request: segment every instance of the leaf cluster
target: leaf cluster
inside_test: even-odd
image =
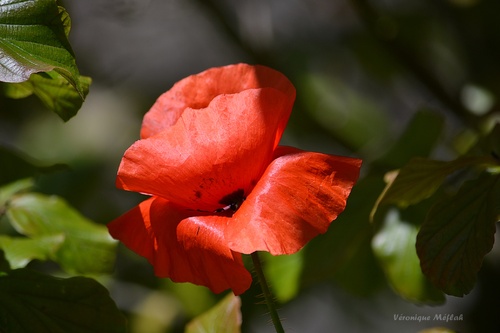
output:
[[[33,94],[37,96],[47,108],[54,112],[65,122],[75,115],[81,106],[88,92],[91,81],[89,77],[80,76],[76,63],[74,55],[68,40],[71,23],[70,17],[65,9],[52,0],[23,1],[13,0],[5,0],[0,2],[0,83],[0,93],[11,98],[24,98]]]
[[[428,280],[436,287],[450,295],[461,296],[470,292],[473,287],[484,257],[493,247],[496,224],[500,218],[500,166],[495,150],[482,150],[483,154],[465,155],[451,161],[440,161],[427,158],[413,158],[399,170],[388,175],[386,187],[378,199],[372,214],[372,218],[384,224],[374,240],[374,245],[380,256],[388,256],[382,239],[391,239],[391,233],[398,229],[411,228],[414,234],[411,239],[414,243],[422,271]],[[498,135],[500,128],[498,124],[483,140],[482,146],[498,150],[487,143],[500,142]],[[407,211],[415,213],[414,207],[426,211],[426,214],[415,219],[415,215],[406,214],[406,221],[398,212],[402,215]],[[392,207],[387,214],[388,206]]]
[[[116,241],[112,240],[104,226],[95,223],[83,216],[60,197],[33,192],[34,178],[23,178],[13,181],[0,183],[0,222],[6,230],[5,234],[0,235],[0,247],[2,256],[0,268],[0,327],[6,331],[25,332],[39,331],[40,327],[44,327],[46,332],[90,332],[104,330],[108,332],[124,332],[124,319],[104,287],[93,279],[80,277],[58,278],[27,268],[32,261],[51,261],[56,263],[68,274],[102,274],[110,272],[114,264]],[[40,168],[4,149],[0,153],[0,160],[11,161],[10,167],[18,166],[24,177],[28,173],[51,168]],[[7,228],[7,222],[11,228]]]
[[[87,219],[60,197],[34,192],[34,178],[40,174],[65,169],[63,165],[41,166],[9,148],[0,146],[1,173],[0,177],[0,245],[0,332],[126,332],[125,319],[104,287],[94,279],[82,277],[59,278],[26,267],[33,261],[53,261],[67,274],[99,275],[110,272],[114,264],[116,241],[112,240],[105,227]],[[46,107],[53,111],[66,121],[76,114],[89,90],[90,78],[79,75],[71,47],[67,39],[70,28],[69,14],[53,0],[28,1],[4,0],[0,2],[0,83],[0,93],[11,98],[24,98],[32,94],[36,95]]]

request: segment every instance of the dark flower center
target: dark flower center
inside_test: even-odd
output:
[[[241,205],[246,198],[245,198],[243,189],[238,189],[232,193],[225,196],[218,202],[221,204],[226,206],[217,209],[213,212],[218,213],[224,213],[224,215],[228,214],[232,215]]]

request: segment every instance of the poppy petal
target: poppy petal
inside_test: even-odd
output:
[[[198,109],[207,107],[215,97],[224,94],[235,94],[245,90],[270,87],[278,90],[290,97],[293,103],[295,96],[295,89],[289,80],[280,72],[264,66],[253,66],[246,64],[237,64],[222,67],[212,68],[198,74],[190,76],[176,83],[171,89],[160,96],[144,118],[141,130],[141,138],[143,139],[154,135],[176,123],[186,108]]]
[[[209,285],[218,286],[229,286],[237,296],[250,288],[252,279],[250,274],[244,267],[242,261],[241,254],[231,251],[227,245],[224,238],[224,229],[231,218],[220,216],[195,216],[183,220],[178,226],[177,231],[178,239],[190,256],[191,264],[196,277],[202,281],[209,281]],[[216,290],[212,289],[216,293],[228,288]],[[207,265],[211,269],[204,269]]]
[[[156,276],[167,277],[176,282],[189,282],[210,288],[213,292],[218,293],[230,288],[236,294],[240,294],[249,288],[251,281],[251,276],[242,263],[241,254],[230,251],[221,237],[228,218],[213,216],[190,218],[190,212],[174,205],[159,197],[153,197],[144,201],[128,212],[108,224],[108,228],[111,235],[122,242],[133,251],[147,258],[154,268]]]
[[[238,192],[249,193],[272,159],[273,153],[285,128],[293,103],[289,96],[273,88],[246,90],[237,94],[217,96],[205,109],[186,109],[174,125],[149,138],[137,141],[125,153],[118,171],[117,186],[122,189],[160,196],[179,205],[193,209],[209,211],[225,206],[221,201],[227,196]]]
[[[253,190],[233,216],[231,221],[226,229],[225,236],[231,249],[241,253],[251,253],[255,251],[267,251],[274,255],[289,254],[297,252],[310,240],[317,235],[325,232],[330,224],[345,208],[347,199],[354,184],[358,178],[361,165],[361,160],[353,158],[343,157],[311,152],[306,152],[290,147],[278,147],[277,152],[277,157],[269,166]]]

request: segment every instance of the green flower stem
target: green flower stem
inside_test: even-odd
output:
[[[267,306],[270,313],[273,324],[277,333],[283,333],[285,332],[283,328],[277,311],[274,302],[273,297],[268,286],[266,279],[263,272],[261,262],[257,252],[252,252],[251,256],[253,263],[262,291],[264,295]]]

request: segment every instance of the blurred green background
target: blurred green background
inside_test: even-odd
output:
[[[495,0],[376,1],[348,0],[88,0],[62,2],[72,18],[71,42],[81,74],[92,77],[90,92],[78,115],[66,123],[43,108],[35,98],[19,100],[0,99],[0,142],[16,148],[45,164],[66,163],[71,169],[42,177],[37,185],[41,192],[61,195],[85,215],[103,225],[143,200],[140,195],[117,190],[113,184],[122,153],[138,138],[142,117],[158,96],[178,80],[211,67],[241,62],[264,64],[283,72],[297,87],[297,101],[282,143],[308,150],[364,158],[363,178],[355,189],[344,215],[333,223],[328,233],[318,237],[297,255],[276,258],[264,256],[268,275],[279,302],[285,328],[292,332],[417,332],[429,327],[442,326],[461,332],[497,332],[500,325],[500,263],[498,244],[486,258],[474,291],[462,298],[450,297],[441,305],[416,304],[400,297],[388,283],[372,249],[375,226],[369,223],[369,214],[384,185],[383,177],[386,172],[401,167],[410,157],[429,154],[433,158],[449,160],[469,149],[478,137],[499,120],[500,72],[500,2]],[[186,321],[214,305],[224,295],[214,295],[205,288],[156,279],[148,262],[120,246],[114,276],[100,278],[119,306],[129,316],[131,333],[182,332]],[[263,306],[256,305],[260,300],[258,286],[242,295],[243,332],[273,332]],[[463,320],[452,321],[397,320],[397,316],[430,315],[433,319],[436,314],[463,314]]]

